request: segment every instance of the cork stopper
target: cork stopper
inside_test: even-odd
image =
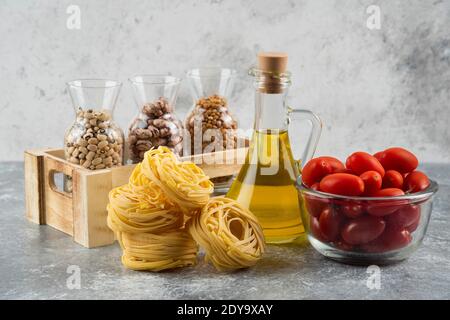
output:
[[[286,72],[288,56],[286,53],[278,52],[262,52],[258,54],[258,69],[264,74],[264,78],[260,85],[259,90],[262,92],[272,94],[278,94],[283,92],[283,83],[278,75],[282,74]]]
[[[258,68],[265,72],[270,72],[280,74],[286,71],[288,56],[286,53],[278,52],[260,52],[258,55]]]

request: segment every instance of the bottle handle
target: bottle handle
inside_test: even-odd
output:
[[[302,168],[311,158],[316,150],[321,133],[322,129],[322,122],[320,118],[316,114],[309,110],[299,109],[294,109],[288,106],[287,110],[288,118],[288,123],[290,123],[291,117],[296,118],[300,120],[306,120],[310,122],[312,126],[311,131],[306,146],[300,159]]]

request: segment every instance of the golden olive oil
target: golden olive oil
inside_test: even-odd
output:
[[[298,195],[295,185],[295,180],[299,173],[298,164],[293,158],[287,130],[268,130],[255,131],[245,162],[229,191],[227,196],[234,199],[251,210],[257,217],[263,228],[267,243],[284,243],[291,242],[303,234],[304,230],[301,219],[300,207]]]

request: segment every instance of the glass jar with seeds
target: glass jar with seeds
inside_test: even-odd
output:
[[[64,143],[64,151],[66,160],[74,164],[90,170],[97,170],[123,165],[124,143],[124,135],[122,131],[113,120],[113,113],[115,106],[121,87],[121,83],[113,80],[93,79],[85,79],[71,81],[67,83],[68,88],[76,115],[75,121],[65,134]],[[71,192],[71,179],[66,176],[65,183],[65,190]]]
[[[229,102],[236,76],[236,71],[228,68],[209,67],[192,69],[187,72],[187,78],[193,100],[193,105],[185,120],[185,127],[186,131],[184,147],[190,154],[196,154],[216,152],[245,146],[237,146],[241,142],[238,138],[237,132],[238,124],[236,119],[229,109]],[[232,176],[212,179],[217,190],[226,188],[231,180]]]
[[[146,151],[161,146],[166,146],[170,149],[177,155],[182,155],[183,126],[175,114],[175,107],[179,86],[181,79],[168,75],[138,75],[130,78],[130,81],[135,101],[139,111],[132,121],[129,127],[126,147],[129,158],[134,164],[142,161]]]

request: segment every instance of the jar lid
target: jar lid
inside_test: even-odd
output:
[[[287,53],[279,52],[260,52],[257,57],[258,61],[258,70],[261,76],[258,90],[265,93],[272,94],[278,94],[283,93],[284,89],[286,86],[286,82],[283,75],[286,75],[286,70],[288,57]]]
[[[259,52],[258,55],[258,67],[261,71],[273,73],[278,74],[285,73],[286,71],[288,57],[287,53],[279,52]]]

